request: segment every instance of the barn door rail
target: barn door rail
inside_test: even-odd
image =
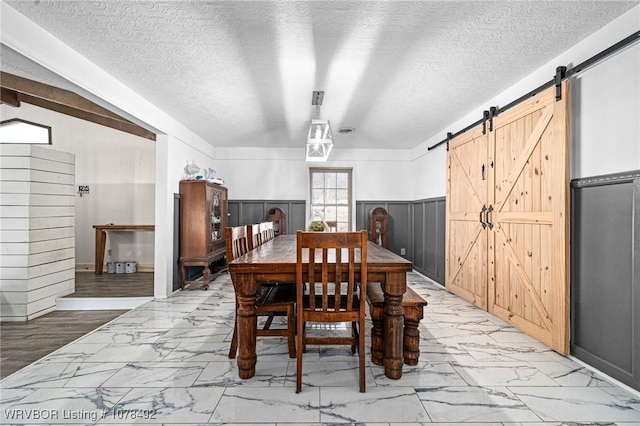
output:
[[[427,148],[430,151],[444,144],[448,144],[450,140],[483,123],[483,135],[486,131],[486,123],[489,122],[489,131],[492,131],[493,117],[502,113],[552,86],[556,86],[556,100],[560,100],[562,96],[561,89],[561,82],[567,79],[595,64],[622,49],[640,40],[640,31],[637,31],[606,49],[577,65],[569,69],[563,66],[556,67],[556,73],[552,79],[508,104],[501,108],[491,107],[489,111],[483,111],[483,117],[459,131],[455,133],[448,133],[447,138]]]

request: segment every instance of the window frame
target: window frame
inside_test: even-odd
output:
[[[313,218],[313,208],[314,206],[312,197],[313,185],[313,175],[316,173],[320,173],[324,174],[329,173],[346,173],[348,181],[347,191],[348,193],[348,201],[346,205],[348,209],[348,222],[347,224],[349,232],[353,230],[355,221],[354,216],[354,178],[353,180],[354,171],[354,167],[309,167],[307,193],[308,201],[307,205],[308,209],[307,228],[309,223]],[[321,206],[344,206],[344,204],[326,204],[326,203]],[[326,221],[325,217],[322,218]],[[326,186],[322,187],[326,189]]]

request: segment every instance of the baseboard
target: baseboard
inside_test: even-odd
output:
[[[95,272],[95,264],[76,264],[75,269],[76,272]],[[136,269],[137,272],[154,272],[154,266],[146,264],[137,264]],[[106,264],[103,270],[103,273],[106,273]]]
[[[568,355],[567,358],[588,369],[603,377],[608,381],[625,390],[639,398],[640,398],[640,390],[635,389],[624,383],[610,376],[604,372],[579,359],[572,355]]]

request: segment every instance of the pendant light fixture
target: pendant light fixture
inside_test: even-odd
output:
[[[312,104],[316,109],[316,117],[310,122],[306,144],[306,161],[311,162],[322,162],[327,160],[333,147],[333,139],[329,121],[320,119],[320,109],[324,95],[324,91],[314,91],[312,97]]]

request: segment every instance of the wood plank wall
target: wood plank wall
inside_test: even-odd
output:
[[[55,308],[55,298],[73,293],[75,284],[75,222],[74,217],[75,157],[71,154],[35,145],[3,144],[0,149],[0,319],[4,321],[25,321],[47,313]]]

